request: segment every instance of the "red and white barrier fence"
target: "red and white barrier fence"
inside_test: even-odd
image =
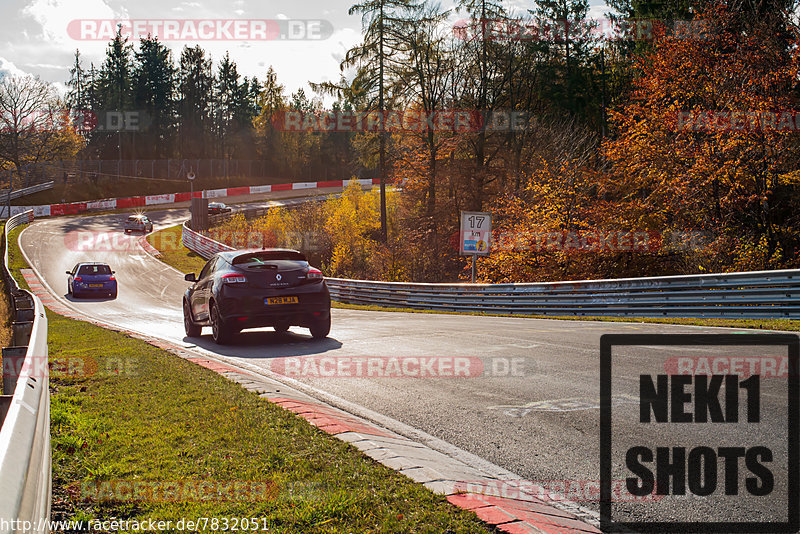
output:
[[[94,201],[34,206],[11,206],[11,216],[16,215],[32,209],[35,217],[41,217],[77,214],[90,211],[134,208],[187,201],[192,197],[190,192],[108,199]],[[312,189],[335,187],[343,187],[346,181],[340,180],[332,181],[303,182],[269,185],[234,187],[228,188],[198,191],[194,193],[194,198],[207,198],[212,199],[282,191]],[[379,179],[362,179],[357,181],[363,185],[379,184]]]

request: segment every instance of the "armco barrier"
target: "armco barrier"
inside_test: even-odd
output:
[[[800,270],[769,271],[622,279],[510,284],[435,284],[384,282],[325,278],[333,299],[344,303],[444,311],[563,316],[673,317],[740,318],[779,318],[800,319]],[[183,245],[208,259],[216,252],[233,249],[193,231],[184,224]]]
[[[8,269],[8,231],[33,219],[33,212],[29,211],[13,217],[7,221],[5,231],[3,275],[10,292],[14,306],[12,347],[3,349],[4,391],[13,394],[0,396],[0,469],[0,533],[22,532],[25,524],[31,526],[26,532],[48,532],[52,489],[51,480],[50,413],[47,331],[47,321],[43,305],[35,295],[19,288]]]
[[[191,197],[191,192],[165,194],[96,200],[94,201],[34,206],[11,206],[11,214],[16,215],[32,209],[36,217],[71,215],[98,210],[107,210],[133,208],[189,201]],[[238,187],[199,191],[194,192],[194,198],[222,198],[242,195],[268,193],[277,191],[300,190],[319,188],[342,187],[346,184],[341,180],[320,182],[301,182],[269,185]],[[357,181],[363,185],[379,184],[379,179],[360,179]]]
[[[671,317],[740,318],[800,318],[800,270],[774,271],[583,281],[507,284],[428,284],[379,282],[326,278],[333,299],[345,303],[430,310],[561,316]]]
[[[183,224],[182,239],[182,244],[187,248],[195,252],[205,259],[209,259],[216,253],[228,250],[234,250],[233,248],[206,237],[200,233],[194,231],[189,228],[189,220]]]

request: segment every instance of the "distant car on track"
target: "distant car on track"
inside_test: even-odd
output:
[[[153,232],[153,223],[146,215],[136,214],[128,217],[124,224],[124,229],[125,233],[129,233],[133,231],[140,231],[146,233]]]
[[[225,213],[229,213],[233,210],[224,203],[213,202],[208,204],[208,215],[217,215]]]
[[[76,264],[72,271],[66,271],[68,278],[68,294],[76,298],[80,296],[99,295],[108,295],[113,298],[117,298],[118,288],[117,281],[114,275],[115,273],[107,264],[96,262],[85,262]]]
[[[183,299],[184,326],[187,337],[200,337],[202,326],[211,326],[213,340],[219,344],[227,344],[236,333],[244,329],[271,326],[278,332],[286,332],[292,325],[309,328],[312,336],[318,339],[327,337],[331,324],[329,291],[320,271],[309,265],[305,256],[299,251],[287,249],[249,249],[217,253],[204,267],[198,276],[193,273],[185,275],[185,280],[195,283],[186,292]]]

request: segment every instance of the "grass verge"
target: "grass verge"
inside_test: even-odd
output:
[[[51,381],[51,432],[53,452],[53,519],[107,519],[172,521],[173,528],[181,519],[216,518],[258,518],[256,530],[280,533],[398,532],[489,532],[473,513],[459,510],[428,490],[313,427],[305,421],[212,372],[135,338],[48,312],[48,339],[51,362],[57,362]],[[9,247],[12,270],[23,285],[19,270],[26,266],[17,246],[16,231]],[[208,523],[206,530],[231,530]]]
[[[785,319],[732,319],[619,317],[563,316],[506,314],[479,312],[457,312],[406,308],[384,307],[372,305],[357,305],[334,302],[333,307],[347,309],[396,312],[505,317],[547,319],[556,320],[620,322],[633,322],[714,327],[722,327],[790,331],[800,331],[800,321]],[[175,226],[151,234],[147,238],[151,245],[162,253],[161,260],[185,273],[192,272],[198,273],[207,262],[200,256],[184,247],[181,243],[182,230],[180,226]]]
[[[149,243],[163,255],[160,258],[162,261],[184,273],[199,273],[206,262],[200,255],[188,249],[182,245],[182,225],[178,225],[151,233],[146,238]]]

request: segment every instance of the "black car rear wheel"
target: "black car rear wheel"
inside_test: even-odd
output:
[[[189,308],[188,302],[184,301],[183,308],[184,320],[185,332],[187,337],[199,337],[201,334],[201,327],[195,324],[191,316],[190,306]]]
[[[313,338],[318,339],[326,338],[330,331],[331,323],[331,318],[329,313],[325,319],[320,319],[311,324],[309,329],[311,334]]]
[[[211,305],[210,311],[212,331],[212,337],[217,344],[222,345],[230,343],[232,335],[232,331],[221,316],[215,303]]]

